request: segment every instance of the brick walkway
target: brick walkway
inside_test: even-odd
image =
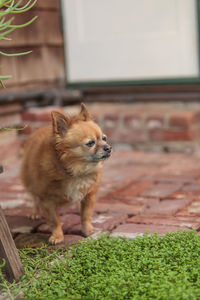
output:
[[[151,233],[156,230],[160,234],[181,229],[192,229],[199,230],[200,226],[200,159],[196,157],[182,154],[168,154],[133,152],[117,152],[105,163],[104,174],[99,191],[93,219],[93,224],[101,230],[109,230],[115,236],[123,234],[134,237],[147,231]],[[49,230],[43,219],[35,221],[30,220],[28,216],[31,210],[31,203],[30,198],[25,192],[18,177],[20,161],[14,161],[3,168],[5,173],[1,174],[0,189],[0,204],[3,208],[9,225],[13,234],[17,247],[30,246],[39,246],[48,240]],[[82,238],[80,219],[77,206],[71,206],[69,209],[64,208],[60,211],[63,228],[65,235],[65,241],[60,246],[64,247],[76,242]]]

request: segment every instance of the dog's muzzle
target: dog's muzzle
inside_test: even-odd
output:
[[[101,154],[96,156],[96,155],[92,157],[92,161],[96,162],[105,160],[106,159],[110,157],[112,151],[112,147],[108,145],[104,145],[102,150],[104,151],[101,151]]]

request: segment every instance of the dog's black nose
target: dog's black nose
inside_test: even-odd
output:
[[[111,146],[107,145],[106,144],[103,148],[103,150],[107,152],[108,153],[110,153],[112,148]]]

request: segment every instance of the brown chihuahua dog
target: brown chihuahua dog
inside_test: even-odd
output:
[[[54,244],[60,243],[64,239],[62,228],[57,211],[59,206],[66,203],[71,204],[77,202],[81,202],[81,221],[83,232],[86,236],[91,235],[95,230],[91,223],[91,218],[97,190],[100,181],[102,170],[102,162],[111,155],[111,148],[106,141],[106,137],[102,132],[98,125],[92,120],[84,104],[81,104],[81,112],[76,116],[72,117],[66,116],[58,112],[52,112],[52,126],[43,127],[35,131],[30,137],[25,146],[22,168],[22,180],[26,188],[34,196],[34,203],[33,218],[38,218],[41,211],[52,231],[49,241]]]

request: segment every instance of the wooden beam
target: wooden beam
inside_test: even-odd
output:
[[[71,90],[63,88],[53,88],[51,89],[30,91],[16,92],[12,92],[0,93],[0,105],[7,105],[13,103],[19,103],[23,104],[34,101],[37,102],[37,106],[44,101],[45,101],[45,105],[49,105],[55,102],[58,98],[66,102],[72,103],[76,104],[82,101],[82,92],[79,90]]]
[[[2,210],[0,206],[0,260],[2,264],[2,259],[5,259],[6,263],[4,268],[6,277],[8,281],[18,280],[20,276],[24,275],[24,270],[18,254],[18,252],[13,239],[9,228],[5,218]]]
[[[198,84],[182,84],[156,85],[143,85],[137,84],[139,85],[125,86],[107,86],[91,87],[81,87],[81,88],[77,85],[74,84],[74,87],[72,84],[72,88],[77,89],[81,89],[81,91],[85,94],[83,95],[91,94],[89,95],[96,94],[116,94],[137,93],[175,93],[181,92],[179,93],[188,92],[200,92],[200,85]]]

